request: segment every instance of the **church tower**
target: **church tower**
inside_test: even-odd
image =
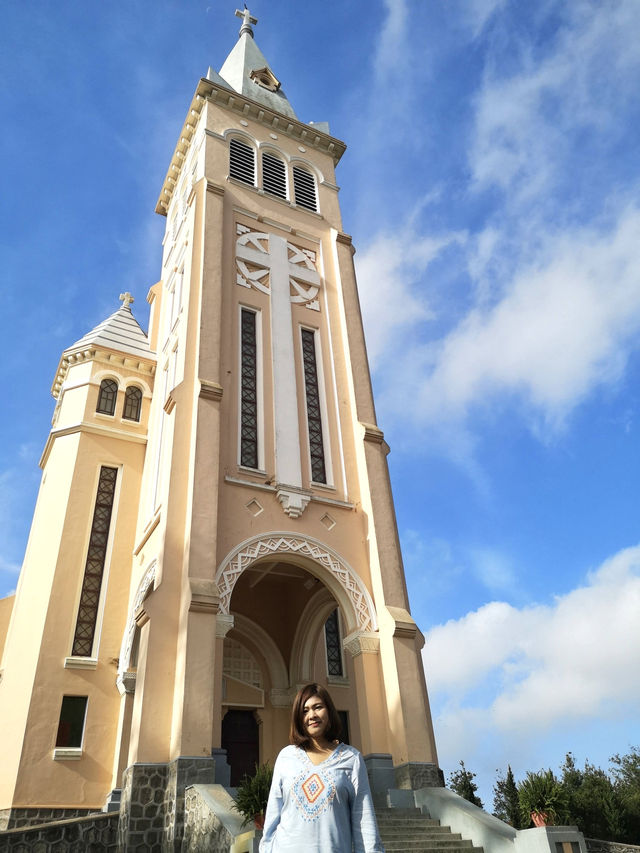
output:
[[[10,714],[19,734],[13,754],[4,756],[0,809],[90,809],[121,797],[121,844],[134,843],[137,831],[133,807],[143,789],[162,791],[172,843],[180,841],[180,803],[185,785],[195,781],[234,783],[257,762],[272,761],[287,741],[291,702],[298,687],[311,680],[326,684],[343,718],[346,736],[368,759],[374,785],[377,771],[399,789],[441,784],[420,650],[424,640],[410,613],[386,460],[389,449],[376,420],[355,278],[351,237],[342,228],[335,171],[346,146],[329,133],[328,124],[301,122],[254,38],[255,20],[245,8],[238,40],[218,73],[212,70],[197,85],[155,209],[167,219],[160,281],[150,289],[151,316],[148,340],[132,317],[128,293],[116,314],[64,353],[53,390],[58,399],[54,426],[43,457],[43,483],[4,652],[0,714]]]

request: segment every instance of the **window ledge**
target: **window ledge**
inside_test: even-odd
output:
[[[327,683],[335,687],[349,687],[350,685],[349,678],[346,676],[335,676],[327,675]]]
[[[83,751],[81,747],[57,747],[54,749],[53,758],[55,760],[78,760],[82,758]]]
[[[75,669],[85,669],[96,670],[98,661],[96,658],[87,657],[71,656],[64,659],[64,668]]]

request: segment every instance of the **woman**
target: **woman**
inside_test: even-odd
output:
[[[260,853],[353,853],[385,853],[378,832],[366,769],[361,753],[338,740],[341,730],[340,718],[326,689],[319,684],[308,684],[299,691],[293,705],[290,733],[290,744],[281,751],[277,759],[265,817],[264,833],[259,847]]]

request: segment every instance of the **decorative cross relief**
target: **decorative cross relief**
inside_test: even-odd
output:
[[[275,423],[275,477],[276,493],[284,512],[292,518],[300,518],[310,498],[302,488],[301,450],[294,336],[292,317],[292,303],[303,304],[314,310],[319,310],[318,293],[320,286],[320,278],[315,265],[315,253],[294,245],[278,235],[255,231],[237,222],[236,254],[237,282],[240,286],[256,289],[269,296],[274,394],[273,407]]]
[[[273,270],[272,255],[270,249],[270,234],[252,231],[244,225],[237,224],[236,259],[237,274],[236,281],[238,285],[249,288],[254,287],[261,292],[269,294],[271,289],[271,277]],[[287,241],[286,243],[288,266],[289,292],[291,303],[305,304],[308,309],[319,311],[318,293],[320,286],[320,278],[315,265],[316,257],[315,252],[297,246]]]

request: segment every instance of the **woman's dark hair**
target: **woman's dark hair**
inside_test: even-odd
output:
[[[324,735],[328,741],[332,742],[339,739],[342,733],[342,726],[341,721],[332,699],[325,687],[316,683],[310,683],[301,688],[298,692],[293,703],[289,738],[291,744],[307,749],[311,743],[311,739],[305,730],[303,722],[303,711],[305,703],[314,696],[318,696],[327,708],[329,723]]]

